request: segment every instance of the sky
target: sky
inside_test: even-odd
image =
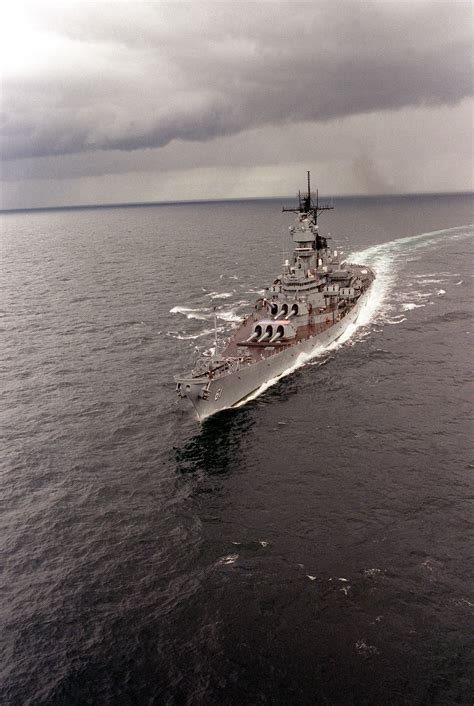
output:
[[[328,195],[473,191],[473,3],[460,0],[323,0],[280,2],[273,0],[191,2],[42,2],[3,2],[0,20],[0,147],[1,169],[0,208],[27,208],[85,204],[120,203],[254,197],[289,195],[305,183],[306,170],[312,170],[312,184]]]

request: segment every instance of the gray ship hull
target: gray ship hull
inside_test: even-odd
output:
[[[367,291],[363,293],[355,305],[344,318],[325,331],[293,345],[256,363],[251,364],[236,371],[214,379],[203,378],[175,379],[186,388],[186,395],[194,406],[198,420],[202,422],[208,417],[222,410],[238,406],[254,393],[264,384],[271,380],[280,376],[298,363],[300,356],[308,358],[320,348],[324,348],[336,341],[343,335],[349,325],[356,322],[370,294],[371,286]],[[201,395],[206,387],[205,398]]]

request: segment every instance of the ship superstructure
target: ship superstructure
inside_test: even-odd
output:
[[[356,320],[367,293],[375,277],[373,270],[366,266],[346,263],[339,252],[330,249],[326,238],[319,233],[318,216],[324,211],[333,209],[331,205],[320,205],[318,193],[314,201],[311,194],[310,175],[308,171],[306,195],[298,194],[298,207],[282,209],[295,213],[295,223],[289,229],[293,242],[293,255],[284,261],[281,273],[257,300],[254,310],[245,317],[221,351],[217,350],[217,336],[212,354],[200,357],[189,373],[175,377],[178,395],[189,399],[195,408],[199,421],[225,408],[238,405],[269,380],[282,374],[295,363],[300,354],[310,355],[317,348],[326,346],[339,338],[350,323]]]

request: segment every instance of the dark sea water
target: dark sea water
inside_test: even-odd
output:
[[[176,398],[172,376],[191,365],[196,345],[202,350],[212,346],[212,307],[217,305],[220,336],[224,338],[278,270],[289,247],[289,214],[280,213],[280,202],[264,201],[14,213],[1,215],[0,305],[2,398],[1,419],[1,703],[6,705],[151,704],[222,706],[237,704],[367,705],[472,704],[474,663],[472,390],[469,386],[473,345],[473,199],[469,196],[342,199],[320,225],[346,253],[377,268],[378,278],[362,323],[342,345],[325,352],[241,408],[221,413],[200,427],[183,401]]]

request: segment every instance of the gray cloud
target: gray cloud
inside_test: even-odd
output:
[[[413,106],[451,105],[472,94],[470,2],[337,2],[312,3],[242,2],[233,3],[153,3],[75,4],[70,10],[44,6],[30,11],[38,34],[48,40],[48,49],[29,68],[5,73],[3,84],[1,127],[1,155],[8,160],[108,150],[133,151],[167,146],[173,140],[204,141],[267,125],[284,125],[299,121],[322,122],[357,114]]]

